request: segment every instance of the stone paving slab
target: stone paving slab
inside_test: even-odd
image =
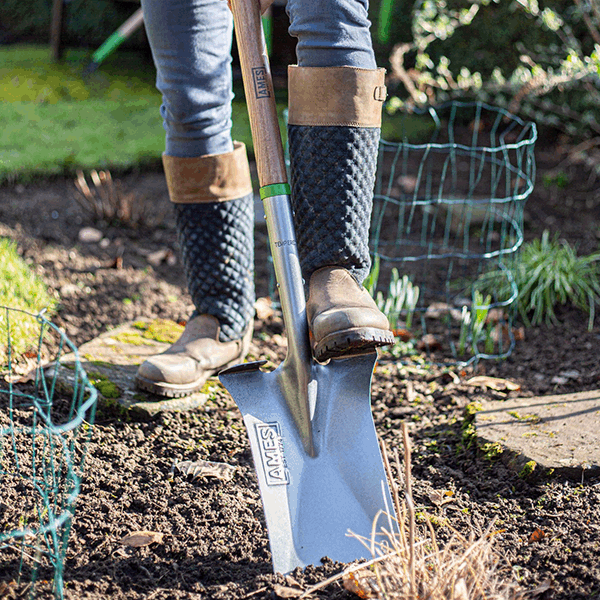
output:
[[[159,396],[136,389],[134,384],[137,367],[148,357],[164,351],[179,334],[183,328],[172,321],[141,319],[135,322],[126,323],[80,346],[78,352],[81,365],[90,380],[99,392],[100,404],[109,405],[114,404],[126,411],[134,418],[148,418],[159,412],[189,410],[203,405],[207,399],[207,394],[197,393],[183,398],[166,400]],[[69,364],[75,362],[75,354],[68,354],[60,361],[63,366],[59,371],[59,379],[68,385],[70,372]]]
[[[600,390],[567,394],[482,402],[482,410],[476,413],[475,424],[479,443],[500,444],[503,450],[502,459],[524,477],[534,467],[536,475],[563,475],[580,479],[588,475],[600,475]]]

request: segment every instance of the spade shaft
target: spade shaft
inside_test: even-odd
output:
[[[357,537],[348,536],[348,530],[363,538],[383,535],[382,526],[393,530],[393,509],[370,406],[371,377],[377,357],[376,352],[331,361],[327,364],[319,364],[312,358],[306,314],[306,303],[291,209],[290,195],[267,55],[264,46],[258,0],[231,0],[246,96],[271,250],[288,343],[287,357],[274,372],[261,372],[262,362],[245,363],[220,372],[219,378],[235,400],[243,416],[252,452],[261,494],[275,572],[287,573],[296,568],[318,563],[325,556],[337,561],[348,562],[369,556],[369,552]]]

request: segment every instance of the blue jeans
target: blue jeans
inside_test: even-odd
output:
[[[232,97],[231,50],[233,26],[232,16],[225,0],[142,0],[145,26],[157,71],[157,87],[163,95],[162,113],[166,135],[166,155],[178,157],[194,157],[209,154],[222,154],[233,150],[231,135],[231,103]],[[306,67],[348,66],[370,69],[376,68],[370,33],[370,23],[368,19],[368,0],[288,0],[286,10],[290,20],[289,34],[297,38],[297,60],[299,65]]]

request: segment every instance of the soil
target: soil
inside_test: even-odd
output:
[[[277,585],[294,586],[294,581],[273,575],[258,488],[243,423],[233,401],[215,380],[206,406],[186,413],[163,413],[143,422],[129,420],[101,405],[88,448],[84,476],[71,531],[65,563],[65,593],[67,598],[103,599],[274,598]],[[556,394],[600,388],[600,328],[587,331],[587,316],[572,307],[559,309],[560,325],[529,327],[506,361],[480,361],[476,367],[449,369],[414,361],[410,367],[383,353],[375,374],[372,391],[373,414],[379,434],[389,448],[402,448],[400,424],[408,421],[413,445],[413,495],[421,519],[430,518],[441,541],[452,527],[466,534],[495,522],[495,546],[505,578],[514,579],[531,598],[573,600],[600,597],[600,480],[573,481],[557,477],[524,478],[488,455],[463,435],[470,403],[483,399]],[[144,207],[137,224],[98,219],[79,205],[73,180],[63,179],[0,188],[0,234],[16,241],[21,254],[61,300],[53,320],[77,347],[120,323],[146,317],[185,321],[193,309],[181,274],[175,231],[163,177],[161,173],[132,173],[119,178],[120,191]],[[584,254],[597,250],[600,220],[600,183],[580,166],[566,162],[558,144],[538,144],[536,188],[526,204],[526,238],[539,237],[544,229],[557,231]],[[257,320],[252,355],[280,361],[282,325],[277,315]],[[200,459],[227,463],[237,468],[231,480],[191,477],[174,468],[175,462]],[[258,297],[270,293],[266,254],[266,230],[258,226],[256,240]],[[515,381],[521,389],[507,392],[473,387],[465,383],[475,372]],[[329,562],[292,574],[303,589],[341,570],[343,566]],[[13,497],[6,496],[0,506],[0,526],[6,530],[21,512],[24,487]],[[136,530],[161,533],[163,538],[140,548],[122,544],[121,539]],[[337,581],[313,595],[325,598],[356,598]],[[10,560],[0,567],[0,582],[12,582]],[[549,185],[552,174],[566,173],[568,185]],[[89,241],[86,226],[100,231],[100,241]],[[440,492],[452,500],[441,505],[433,501]],[[18,587],[4,588],[0,592],[17,597]],[[41,581],[36,597],[50,597]]]

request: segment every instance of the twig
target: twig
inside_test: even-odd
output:
[[[405,462],[405,494],[409,517],[409,549],[410,553],[409,558],[410,580],[409,584],[410,598],[414,600],[415,596],[415,514],[413,498],[412,494],[411,453],[410,441],[408,433],[408,428],[406,422],[402,422],[402,431],[404,448]]]
[[[247,594],[248,595],[244,596],[244,599],[253,597],[254,596],[268,589],[265,585],[264,587],[259,588],[256,590]]]

